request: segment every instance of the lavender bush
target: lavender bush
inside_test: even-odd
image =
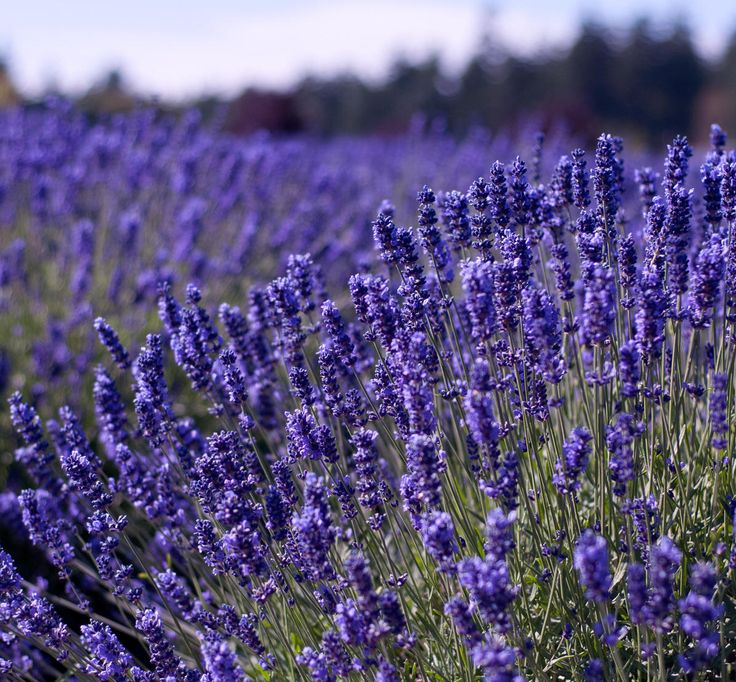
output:
[[[5,305],[31,335],[35,305],[48,311],[55,303],[38,282],[67,282],[78,303],[63,318],[99,338],[98,346],[74,353],[63,340],[48,340],[45,353],[61,366],[76,360],[80,374],[103,347],[108,352],[89,380],[57,381],[56,388],[12,393],[9,414],[20,443],[4,504],[4,544],[33,543],[51,572],[21,564],[0,550],[0,668],[7,679],[200,680],[583,680],[732,679],[736,672],[733,416],[736,306],[736,160],[716,126],[697,182],[687,139],[674,139],[661,172],[624,168],[622,139],[602,134],[592,157],[578,148],[556,161],[537,138],[531,171],[521,159],[495,163],[463,191],[416,186],[416,230],[399,220],[404,209],[385,201],[370,227],[346,220],[369,195],[356,186],[321,194],[314,164],[296,176],[287,161],[300,161],[304,143],[291,154],[264,141],[255,166],[188,119],[175,127],[135,116],[114,121],[100,137],[69,113],[17,114],[1,149],[10,188],[0,208],[26,245],[26,268],[17,267],[24,244],[10,241],[3,258],[3,291],[26,290]],[[190,204],[211,175],[224,186],[205,210]],[[70,221],[94,204],[99,225],[117,225],[114,238],[100,233],[93,220]],[[259,227],[242,228],[243,205],[262,209]],[[107,307],[102,302],[99,262],[108,262]],[[29,152],[28,130],[41,130],[45,147]],[[281,269],[269,283],[244,285],[273,267]],[[61,400],[58,418],[42,420],[39,411]],[[163,168],[178,186],[160,196]],[[372,232],[375,256],[356,253]],[[152,155],[131,162],[141,138]],[[322,163],[336,150],[328,147],[312,154]],[[419,158],[406,150],[388,165]],[[434,164],[448,150],[432,142]],[[386,174],[392,184],[411,180],[397,172]],[[386,177],[365,178],[383,190]],[[149,234],[135,212],[146,211]],[[317,217],[300,225],[300,210]],[[297,185],[311,180],[307,197]]]

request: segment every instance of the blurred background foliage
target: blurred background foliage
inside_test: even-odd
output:
[[[465,68],[451,76],[443,71],[438,56],[416,63],[397,61],[386,79],[380,82],[366,81],[351,73],[336,77],[308,77],[287,90],[246,88],[231,100],[212,95],[187,103],[154,102],[164,110],[194,104],[208,117],[224,116],[223,123],[229,131],[245,135],[262,129],[285,134],[302,132],[320,135],[353,134],[393,134],[405,131],[419,117],[459,135],[478,125],[492,130],[511,129],[534,121],[539,128],[564,127],[570,132],[592,140],[603,128],[627,136],[627,142],[644,146],[661,145],[677,133],[688,133],[697,141],[713,120],[727,128],[736,129],[736,32],[720,55],[708,60],[699,55],[687,24],[679,23],[664,32],[642,18],[624,31],[616,31],[596,23],[583,24],[574,42],[565,50],[539,52],[527,59],[500,50],[489,35]],[[94,115],[133,109],[141,100],[126,85],[125,75],[115,70],[76,99],[80,107]],[[12,69],[0,67],[0,104],[14,104],[24,100],[22,94],[12,83]]]

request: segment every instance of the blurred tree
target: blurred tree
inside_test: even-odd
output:
[[[0,108],[18,104],[22,100],[12,81],[7,63],[1,56],[0,58]]]
[[[103,76],[79,101],[79,106],[84,110],[94,114],[108,114],[133,110],[137,105],[139,100],[135,97],[129,89],[121,70],[113,69]]]

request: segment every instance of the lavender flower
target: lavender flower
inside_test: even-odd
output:
[[[450,191],[443,199],[441,203],[443,211],[442,215],[443,219],[450,243],[455,250],[470,247],[472,233],[468,211],[467,199],[465,195],[456,191]]]
[[[142,433],[147,438],[155,445],[159,444],[169,430],[172,416],[171,409],[171,404],[163,373],[163,355],[161,337],[152,334],[147,336],[147,345],[142,348],[136,361],[134,369],[134,374],[136,378],[136,393],[134,403],[136,413]]]
[[[473,240],[472,244],[474,248],[487,254],[493,243],[492,219],[486,214],[490,205],[491,185],[483,178],[479,176],[471,185],[468,191],[467,196],[475,210],[475,214],[471,217],[471,228]]]
[[[477,557],[462,560],[458,565],[458,574],[460,582],[470,593],[482,618],[500,632],[507,632],[512,625],[507,610],[516,597],[517,589],[511,582],[506,563],[502,561],[483,560]]]
[[[305,254],[293,254],[289,256],[286,269],[287,276],[291,282],[299,300],[301,312],[308,313],[317,306],[313,299],[314,294],[322,295],[323,286],[321,268],[314,261],[310,253]]]
[[[593,179],[596,201],[607,234],[612,228],[620,205],[620,195],[621,189],[618,174],[618,161],[616,157],[616,141],[611,135],[603,134],[598,138],[595,156],[595,167],[593,173]]]
[[[483,670],[485,680],[497,682],[522,682],[523,678],[514,672],[517,656],[516,651],[499,637],[490,633],[485,638],[474,645],[471,652],[473,664]]]
[[[12,629],[30,642],[40,640],[43,646],[55,650],[59,660],[64,661],[68,655],[68,645],[69,629],[48,601],[34,592],[27,594],[22,587],[22,581],[11,556],[0,546],[0,617],[3,625],[11,625]],[[6,644],[13,641],[13,635],[8,632],[9,636],[5,640]]]
[[[483,343],[491,339],[497,328],[497,321],[494,297],[494,267],[490,261],[477,260],[463,262],[462,270],[462,280],[463,288],[466,294],[466,306],[471,322],[472,338],[479,343]]]
[[[690,318],[694,328],[709,327],[713,316],[713,309],[718,299],[720,286],[725,270],[725,265],[722,241],[717,235],[713,235],[703,246],[698,255],[692,278],[691,290]]]
[[[602,661],[599,659],[591,659],[586,665],[584,671],[584,682],[605,682],[605,670]]]
[[[296,657],[296,662],[308,668],[312,676],[312,680],[323,680],[329,682],[334,678],[330,676],[330,672],[327,664],[325,654],[315,651],[312,647],[306,646],[301,651]]]
[[[356,361],[354,346],[347,332],[343,318],[334,303],[330,300],[327,300],[322,303],[321,312],[325,331],[329,340],[329,347],[337,356],[342,364],[346,367],[351,367]]]
[[[436,199],[433,191],[426,184],[416,197],[419,203],[418,216],[418,231],[420,244],[428,255],[437,271],[441,281],[448,283],[452,282],[454,278],[450,251],[439,230],[436,226],[437,218],[434,206]]]
[[[566,155],[562,155],[555,167],[550,184],[550,189],[552,205],[557,208],[565,208],[573,205],[574,201],[573,184],[573,164],[571,158]]]
[[[551,250],[552,261],[550,263],[550,267],[555,275],[555,282],[561,301],[569,301],[574,297],[573,284],[569,259],[569,252],[563,240],[554,244]]]
[[[665,315],[667,310],[667,299],[662,287],[662,282],[658,273],[651,269],[646,269],[641,276],[639,287],[639,308],[635,314],[636,328],[635,340],[647,364],[660,357],[664,336]]]
[[[635,180],[639,188],[639,195],[641,200],[643,217],[646,217],[652,205],[656,192],[656,185],[659,175],[650,167],[635,170]]]
[[[626,494],[627,483],[634,480],[635,472],[634,452],[633,447],[634,441],[644,432],[644,424],[636,421],[633,415],[626,413],[620,413],[617,417],[614,425],[606,428],[606,446],[610,453],[609,468],[611,478],[614,482],[613,491],[615,495],[622,496]]]
[[[633,562],[629,564],[627,571],[627,598],[629,610],[629,615],[632,623],[637,624],[644,623],[646,618],[647,594],[646,574],[645,567],[641,564]]]
[[[640,365],[641,357],[635,341],[629,340],[619,348],[619,357],[618,372],[621,388],[621,395],[628,398],[632,398],[637,396],[639,391],[638,384],[641,377],[641,372]]]
[[[524,334],[528,356],[536,372],[542,375],[546,381],[553,383],[559,383],[566,372],[566,365],[560,353],[562,346],[562,332],[559,319],[559,312],[555,306],[551,297],[547,292],[530,283],[522,292],[523,312],[523,322]]]
[[[691,570],[689,582],[691,588],[687,595],[678,603],[681,614],[680,623],[683,632],[693,640],[694,647],[678,656],[678,661],[685,672],[691,674],[708,665],[718,654],[720,646],[718,633],[707,624],[718,620],[723,616],[724,609],[722,605],[715,605],[713,601],[718,575],[712,564],[701,562],[695,564]]]
[[[529,224],[531,219],[531,204],[529,196],[529,186],[526,177],[527,168],[524,162],[518,156],[511,165],[510,178],[510,200],[512,220],[516,226],[525,226]]]
[[[571,155],[573,160],[572,171],[572,182],[573,200],[576,207],[581,210],[585,209],[590,205],[589,184],[589,174],[586,167],[587,163],[584,157],[585,153],[584,150],[578,148],[573,151]]]
[[[171,283],[165,280],[158,283],[158,308],[159,316],[169,334],[174,334],[181,323],[181,309],[179,304],[171,293]]]
[[[610,269],[599,265],[594,267],[591,279],[585,291],[583,308],[582,327],[581,331],[583,342],[590,345],[603,345],[607,343],[611,334],[616,315],[615,304],[615,288],[613,275]]]
[[[106,507],[112,500],[112,496],[106,489],[99,477],[97,470],[97,461],[91,458],[84,449],[72,449],[61,454],[61,466],[69,479],[73,489],[81,493],[95,510],[100,510]]]
[[[686,137],[680,136],[676,136],[671,145],[667,146],[668,152],[665,163],[663,185],[665,196],[669,199],[677,187],[684,184],[688,172],[689,160],[693,153]]]
[[[487,366],[482,363],[478,363],[472,368],[470,389],[465,398],[465,407],[468,417],[468,427],[477,445],[487,448],[492,460],[496,459],[498,455],[499,426],[494,416],[491,394],[491,380]]]
[[[381,658],[379,661],[377,673],[375,678],[376,682],[400,682],[400,677],[395,667],[385,659]]]
[[[229,431],[222,431],[213,434],[207,440],[206,450],[195,462],[192,474],[191,488],[205,510],[216,514],[227,507],[229,493],[241,498],[246,496],[261,480],[260,468],[255,455],[250,446],[243,441],[237,432]]]
[[[237,657],[230,648],[226,640],[221,638],[213,632],[209,632],[203,638],[201,649],[206,675],[207,682],[238,682],[247,678],[238,664]]]
[[[580,476],[586,469],[591,451],[590,443],[593,438],[585,427],[576,427],[571,431],[570,435],[563,445],[563,458],[556,461],[553,482],[559,493],[563,495],[575,494],[581,487]]]
[[[621,287],[626,295],[621,299],[621,304],[625,309],[629,309],[633,307],[635,303],[635,289],[637,281],[637,272],[636,265],[637,257],[633,235],[628,234],[619,241],[618,266],[619,264],[619,279]]]
[[[390,214],[380,212],[372,224],[374,242],[381,258],[388,264],[395,263],[398,259],[396,227]]]
[[[664,537],[651,549],[649,557],[649,586],[647,602],[645,609],[645,622],[658,632],[667,632],[672,628],[674,611],[676,604],[674,593],[674,578],[682,558],[682,553],[669,538]]]
[[[237,357],[235,352],[232,347],[227,347],[220,353],[219,360],[223,370],[223,379],[228,398],[233,405],[244,405],[247,401],[248,396],[243,375],[237,363]]]
[[[94,326],[99,336],[100,340],[110,353],[118,367],[124,370],[131,366],[130,356],[120,341],[118,336],[114,329],[102,318],[99,317],[95,319]]]
[[[516,520],[516,513],[505,514],[501,509],[497,508],[490,511],[486,518],[486,536],[485,549],[487,557],[498,561],[505,560],[508,553],[510,553],[516,546],[513,536],[512,526]]]
[[[108,447],[114,450],[117,444],[126,441],[128,437],[127,428],[127,418],[125,412],[125,406],[112,378],[102,366],[98,366],[95,371],[95,381],[93,393],[95,404],[95,410],[102,437]]]
[[[387,282],[384,277],[374,276],[353,275],[349,281],[349,286],[358,319],[371,327],[371,340],[378,338],[385,347],[389,347],[397,332],[398,320],[398,314],[394,302],[390,296]]]
[[[675,295],[682,295],[688,290],[689,274],[688,252],[690,241],[690,224],[692,212],[692,206],[691,202],[692,190],[686,190],[678,184],[671,191],[664,229],[666,240],[666,255],[668,267],[668,286]]]
[[[308,371],[302,367],[292,367],[289,371],[289,379],[293,396],[301,402],[301,404],[308,407],[314,404],[316,398],[316,394],[310,382]]]
[[[513,517],[506,518],[501,512],[492,512],[489,518],[488,552],[485,559],[473,557],[458,562],[458,575],[460,582],[470,593],[481,617],[501,633],[509,632],[511,625],[508,609],[517,595],[518,589],[511,581],[506,560],[506,554],[511,547],[503,536],[507,535],[506,527],[513,521]],[[495,543],[501,539],[500,545]]]
[[[422,516],[421,529],[422,539],[429,553],[439,566],[439,571],[450,572],[454,571],[453,554],[459,550],[456,542],[454,525],[449,514],[445,512],[433,511]]]
[[[729,427],[727,411],[727,400],[728,376],[723,373],[714,373],[713,378],[713,390],[710,400],[710,413],[712,437],[711,442],[714,448],[721,450],[726,449],[728,442],[727,435],[729,431]]]
[[[478,640],[480,636],[480,631],[473,618],[473,610],[461,597],[455,596],[450,599],[446,604],[444,610],[447,615],[451,617],[456,628],[459,634],[467,639],[472,643]]]
[[[353,456],[357,478],[356,483],[356,489],[359,501],[362,506],[369,508],[375,508],[381,505],[381,497],[377,477],[378,453],[376,447],[378,433],[365,429],[354,433],[351,441],[355,448]]]
[[[609,557],[606,539],[587,528],[580,536],[575,547],[574,556],[574,565],[578,573],[580,582],[585,589],[586,598],[599,603],[608,602],[612,581],[609,566]]]
[[[736,219],[736,159],[729,156],[722,161],[720,165],[721,171],[721,187],[720,187],[723,216],[731,225]]]
[[[507,199],[508,193],[505,174],[505,166],[499,161],[495,161],[490,169],[490,198],[491,214],[497,226],[498,233],[504,232],[510,221],[510,214]]]
[[[176,654],[171,643],[167,638],[165,629],[158,611],[154,608],[149,608],[138,612],[135,623],[136,628],[144,637],[149,650],[151,662],[157,675],[164,677],[169,676],[177,676],[180,670],[184,669],[184,664]]]
[[[362,555],[356,553],[345,559],[344,564],[347,574],[347,578],[350,585],[354,590],[357,596],[357,603],[361,610],[364,617],[372,622],[377,618],[380,610],[378,596],[373,587],[373,581],[368,564]]]
[[[10,416],[13,427],[27,445],[27,450],[19,454],[22,462],[27,466],[30,472],[39,483],[46,481],[50,475],[48,465],[53,458],[43,432],[41,419],[33,407],[24,402],[20,393],[16,391],[8,400],[10,407]]]
[[[709,139],[712,148],[717,154],[721,155],[725,146],[728,137],[719,124],[711,124],[710,128]]]
[[[703,202],[705,206],[705,220],[710,226],[715,228],[719,225],[722,218],[721,197],[721,173],[719,167],[714,163],[710,161],[706,161],[700,168],[700,175],[704,190],[703,193]]]
[[[292,527],[296,536],[299,555],[299,562],[312,580],[331,579],[334,575],[334,570],[329,559],[329,552],[333,542],[335,533],[330,513],[323,479],[318,478],[315,474],[309,473],[305,479],[304,504],[300,512],[294,515],[292,522]]]
[[[441,462],[438,456],[434,439],[422,434],[414,434],[410,437],[407,447],[407,473],[404,478],[410,479],[416,490],[417,499],[428,507],[438,507],[441,502],[441,481],[440,476],[443,470]]]
[[[102,680],[111,680],[118,682],[128,679],[127,674],[133,662],[132,656],[122,645],[109,626],[93,619],[89,624],[80,626],[81,640],[91,655],[91,660],[85,667],[86,672]]]
[[[364,646],[369,644],[369,640],[372,640],[372,633],[369,633],[369,624],[353,599],[348,599],[343,603],[338,604],[336,610],[335,621],[338,627],[342,639],[346,644],[354,646]]]

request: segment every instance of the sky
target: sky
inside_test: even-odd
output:
[[[436,52],[449,72],[460,68],[476,50],[484,31],[518,55],[566,45],[573,40],[583,19],[597,20],[622,28],[643,15],[662,27],[680,17],[690,25],[699,50],[706,56],[716,56],[736,29],[736,0],[520,0],[121,0],[3,0],[0,24],[0,55],[8,62],[14,81],[25,94],[38,94],[50,86],[79,93],[112,69],[120,69],[136,92],[172,98],[184,98],[206,93],[234,94],[247,85],[284,88],[308,74],[328,76],[351,71],[372,80],[384,77],[397,57],[418,60]]]

